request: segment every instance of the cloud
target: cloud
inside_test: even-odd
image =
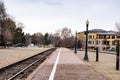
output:
[[[120,12],[119,7],[120,5],[118,5],[120,1],[118,0],[113,0],[115,1],[109,0],[99,0],[101,1],[95,0],[4,0],[6,7],[8,12],[15,17],[16,21],[19,21],[24,23],[26,27],[25,30],[26,28],[25,32],[29,32],[32,33],[37,31],[44,32],[49,31],[47,32],[53,31],[59,27],[65,27],[63,26],[71,27],[72,30],[84,30],[85,28],[85,23],[86,19],[89,19],[90,23],[90,27],[88,28],[92,29],[100,27],[104,29],[109,29],[107,28],[113,29],[113,28],[115,25],[115,21],[119,19],[119,14]],[[107,26],[109,27],[106,27]]]
[[[62,0],[40,0],[40,2],[41,2],[48,5],[63,5]]]
[[[36,4],[41,3],[48,5],[55,5],[60,6],[58,5],[63,5],[63,0],[12,0],[16,3],[23,4],[32,4],[30,3],[34,4],[32,3]]]

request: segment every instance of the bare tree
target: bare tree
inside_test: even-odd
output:
[[[7,27],[5,31],[5,35],[7,40],[12,40],[14,35],[14,31],[16,27],[15,23],[12,19],[8,18],[4,21],[5,23],[6,28]]]
[[[73,48],[75,44],[75,37],[73,36],[69,37],[68,37],[62,40],[62,46],[65,47],[69,48]]]
[[[3,43],[4,47],[6,47],[7,42],[12,40],[13,36],[13,28],[14,30],[16,26],[14,21],[10,18],[9,17],[6,12],[5,10],[6,10],[3,2],[1,0],[0,3],[0,43]]]
[[[64,28],[57,30],[55,34],[52,36],[54,36],[53,39],[55,40],[52,40],[52,44],[53,42],[55,46],[61,46],[70,48],[74,46],[74,43],[75,39],[73,35],[72,36],[72,32],[70,28],[64,27]]]
[[[43,37],[42,33],[34,33],[31,38],[32,38],[32,43],[38,46],[40,46],[43,42]]]
[[[5,9],[5,7],[3,1],[0,1],[0,20],[4,20],[5,19],[7,15]]]
[[[62,41],[60,37],[61,36],[59,36],[56,34],[50,34],[49,39],[51,40],[51,44],[55,46],[56,47],[58,47],[62,46],[61,41]]]
[[[0,2],[0,31],[1,35],[0,33],[1,40],[1,44],[2,42],[5,48],[6,46],[6,37],[4,35],[6,34],[4,33],[6,28],[4,21],[6,17],[6,14],[4,4],[1,0]]]
[[[61,32],[61,38],[63,39],[68,38],[72,36],[71,29],[66,27],[62,29]]]
[[[29,33],[28,32],[25,36],[25,42],[26,46],[30,45],[31,43],[31,37]]]
[[[17,25],[17,27],[21,28],[22,30],[24,28],[24,24],[21,22],[20,21]]]
[[[79,48],[80,48],[84,47],[85,39],[84,34],[85,36],[85,32],[80,33],[82,32],[78,33],[77,35],[79,36],[77,36],[78,44],[77,43],[78,47]]]

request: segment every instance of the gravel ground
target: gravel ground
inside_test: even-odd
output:
[[[94,61],[96,60],[96,56],[95,52],[88,52],[89,59],[88,63],[90,63],[93,67],[93,69],[94,67],[96,71],[105,75],[106,76],[110,77],[112,80],[120,80],[120,69],[119,71],[115,70],[116,68],[116,55],[107,54],[101,53],[99,53],[99,62]],[[83,51],[78,51],[77,56],[81,59],[83,59],[85,52]]]
[[[11,64],[15,62],[19,61],[28,57],[32,56],[41,52],[48,49],[49,48],[8,48],[6,49],[0,49],[0,68],[1,68],[9,64]]]

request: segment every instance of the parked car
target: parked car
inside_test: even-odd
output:
[[[7,42],[7,47],[13,47],[13,43],[11,42]]]
[[[23,43],[18,43],[13,46],[15,47],[24,47],[26,45]]]
[[[4,44],[0,42],[0,46],[4,46]]]
[[[116,49],[114,48],[111,48],[107,49],[107,51],[116,51]]]

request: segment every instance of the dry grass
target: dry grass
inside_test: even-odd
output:
[[[89,60],[88,62],[93,66],[93,69],[94,67],[96,71],[103,74],[108,77],[109,77],[113,80],[120,80],[120,69],[118,72],[116,69],[116,55],[107,54],[101,53],[99,53],[99,62],[94,61],[96,60],[96,56],[95,52],[88,52]],[[85,52],[83,51],[78,51],[78,54],[77,54],[79,58],[83,59],[84,55]]]
[[[13,63],[21,60],[34,55],[39,53],[49,48],[9,48],[7,49],[0,49],[0,68],[5,66],[9,64],[12,64]]]

